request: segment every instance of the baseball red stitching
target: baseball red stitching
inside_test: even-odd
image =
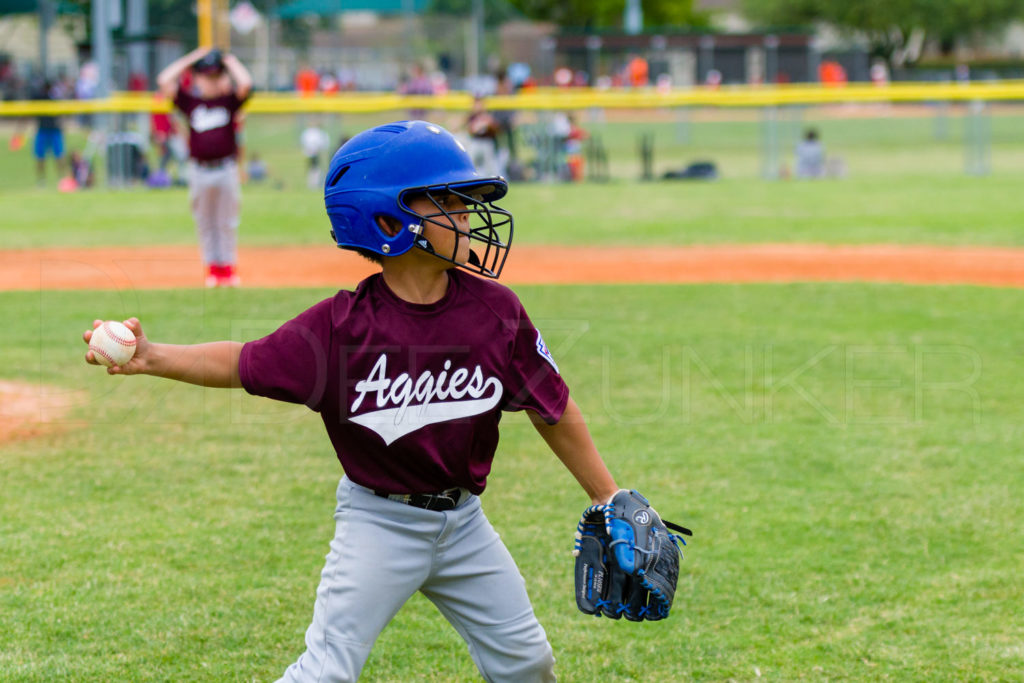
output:
[[[114,341],[122,346],[133,347],[136,345],[136,340],[133,336],[129,341],[117,335],[111,328],[110,321],[108,321],[103,323],[102,327],[104,328],[108,336]]]
[[[113,365],[118,365],[112,357],[102,349],[98,347],[93,347],[90,343],[90,348],[94,354],[98,354],[107,360]]]

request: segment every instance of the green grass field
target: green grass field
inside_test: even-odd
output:
[[[572,601],[572,531],[586,498],[521,415],[508,415],[484,506],[521,568],[565,681],[775,680],[1013,681],[1024,671],[1020,525],[1024,510],[1022,330],[1016,321],[1022,293],[1010,289],[841,284],[517,287],[550,345],[618,482],[646,492],[665,517],[693,528],[672,617],[662,623],[623,623],[581,616]],[[178,343],[257,337],[326,295],[329,290],[199,290],[1,293],[3,380],[20,380],[78,402],[50,434],[0,446],[0,681],[273,681],[300,652],[333,522],[333,492],[341,472],[316,416],[301,408],[143,377],[113,378],[83,363],[80,334],[93,318],[141,317],[151,338]],[[768,183],[732,177],[707,185],[642,184],[624,179],[605,186],[516,186],[509,198],[520,243],[869,242],[1021,245],[1020,170],[975,179],[924,167],[915,172],[817,183]],[[182,192],[100,191],[68,195],[16,185],[0,191],[0,244],[9,247],[194,242]],[[367,681],[474,681],[478,677],[461,640],[426,600],[409,602],[380,638],[364,674]],[[245,189],[242,241],[249,244],[321,243],[330,248],[317,194],[292,187],[280,191]]]
[[[514,185],[503,205],[516,216],[515,243],[631,245],[802,242],[845,244],[903,243],[1024,246],[1024,204],[1016,200],[1024,176],[1023,172],[982,179],[958,176],[906,178],[894,189],[892,179],[868,178],[812,183],[774,183],[736,179],[698,185],[625,181],[609,185]],[[62,196],[47,190],[34,190],[0,193],[0,244],[13,248],[47,246],[181,244],[196,243],[185,190],[144,191],[99,191]],[[279,191],[244,189],[240,241],[244,245],[331,244],[322,198],[318,192],[295,189]]]
[[[646,491],[666,515],[694,527],[673,619],[660,624],[614,623],[580,616],[571,601],[571,530],[585,498],[521,416],[510,416],[484,505],[517,558],[558,655],[563,680],[748,680],[760,673],[772,679],[1011,680],[1022,667],[1018,524],[1021,514],[1020,331],[1004,327],[1020,303],[1018,292],[985,289],[834,285],[521,288],[521,294],[546,334],[618,480]],[[83,363],[77,335],[91,314],[120,315],[123,302],[117,294],[3,294],[11,320],[3,342],[16,378],[39,379],[97,401],[118,399],[119,406],[78,409],[60,433],[5,446],[1,460],[0,680],[273,680],[299,650],[331,528],[332,492],[340,472],[315,416],[298,408],[146,378],[110,378]],[[259,334],[328,291],[137,292],[132,301],[154,338],[178,342]],[[473,680],[474,672],[459,640],[426,601],[415,600],[385,632],[371,660],[366,680]],[[47,330],[42,342],[25,341],[39,328]]]
[[[843,157],[850,171],[847,179],[815,182],[751,182],[759,177],[760,122],[694,120],[687,125],[687,139],[679,139],[679,123],[591,123],[589,127],[607,143],[612,181],[605,184],[559,185],[516,184],[504,203],[517,216],[517,242],[572,244],[675,244],[777,242],[973,244],[1014,245],[1024,244],[1024,205],[1016,200],[1024,175],[1024,139],[1019,134],[1024,118],[1012,109],[991,118],[991,175],[981,178],[964,175],[964,118],[949,117],[947,139],[935,140],[936,121],[931,118],[827,119],[820,114],[789,112],[779,124],[783,161],[791,164],[792,144],[805,125],[819,126],[830,153]],[[60,245],[145,244],[189,244],[195,241],[184,189],[97,191],[55,195],[53,168],[49,167],[50,186],[36,189],[33,163],[27,146],[17,154],[0,148],[0,247],[17,248]],[[328,239],[320,192],[305,189],[304,163],[297,145],[301,125],[293,116],[251,116],[246,128],[246,146],[268,161],[273,182],[244,188],[241,237],[242,244],[318,244]],[[640,183],[636,138],[643,130],[656,134],[656,173],[702,158],[714,159],[723,177],[712,183]],[[324,125],[335,139],[397,114],[324,119]],[[70,132],[68,147],[85,145],[81,132]]]

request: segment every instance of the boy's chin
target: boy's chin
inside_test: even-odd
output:
[[[467,249],[465,252],[460,252],[456,258],[456,265],[462,266],[471,265],[469,266],[479,265],[479,257],[473,252]]]

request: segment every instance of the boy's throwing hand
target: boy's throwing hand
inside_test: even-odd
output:
[[[135,335],[136,343],[135,352],[130,361],[121,366],[115,365],[107,368],[108,374],[115,375],[121,374],[125,375],[140,374],[145,372],[146,361],[148,357],[149,344],[142,330],[139,320],[134,317],[124,321],[124,325]],[[83,341],[88,345],[92,338],[94,331],[102,325],[104,321],[98,319],[93,321],[92,329],[83,332]],[[85,353],[86,362],[95,365],[102,365],[96,357],[94,351],[90,350]]]

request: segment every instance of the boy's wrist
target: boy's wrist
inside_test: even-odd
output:
[[[142,374],[160,376],[154,369],[156,367],[154,361],[155,356],[159,355],[157,349],[159,345],[147,342],[143,345],[139,345],[135,358],[138,363],[135,374]]]
[[[176,345],[147,342],[145,346],[145,352],[143,358],[143,363],[139,370],[139,374],[145,374],[168,379],[180,379],[180,372],[175,369],[174,358],[172,351]]]
[[[611,500],[614,496],[621,489],[614,485],[611,489],[604,489],[591,496],[591,501],[593,505],[605,504]]]

